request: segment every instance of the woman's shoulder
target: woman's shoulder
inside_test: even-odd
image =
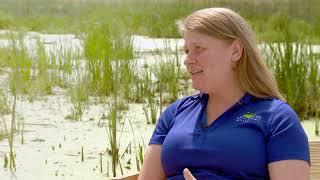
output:
[[[252,105],[258,108],[267,109],[274,111],[275,111],[281,107],[285,107],[287,109],[293,109],[286,103],[288,102],[283,101],[283,100],[272,97],[262,98],[253,97],[253,101]]]
[[[258,124],[263,130],[265,134],[268,138],[278,133],[285,132],[289,134],[298,131],[303,131],[300,123],[299,118],[293,108],[286,102],[282,100],[274,98],[253,98],[252,102],[248,108],[254,113],[257,119],[259,119]],[[290,133],[287,130],[293,131]]]
[[[191,95],[189,95],[179,98],[167,106],[166,111],[173,111],[177,112],[193,106],[198,104],[199,102],[200,104],[205,97],[207,95],[200,92],[198,92]]]
[[[289,119],[291,121],[299,121],[298,117],[296,113],[292,107],[286,102],[280,99],[278,99],[270,97],[271,98],[254,98],[254,100],[252,106],[253,107],[258,111],[264,112],[265,114],[269,114],[271,117],[271,122],[273,122],[273,123],[281,121],[285,119]]]

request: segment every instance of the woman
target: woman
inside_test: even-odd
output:
[[[242,179],[302,180],[309,178],[310,158],[308,140],[296,114],[289,105],[285,103],[277,87],[275,79],[267,67],[258,50],[252,31],[244,19],[239,15],[231,10],[223,8],[209,8],[196,11],[179,24],[179,29],[185,41],[186,58],[184,62],[192,80],[192,87],[200,91],[199,94],[182,98],[168,106],[159,118],[149,144],[139,179],[217,179],[221,180]]]

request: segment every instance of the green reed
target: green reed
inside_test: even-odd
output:
[[[144,157],[143,150],[143,146],[139,144],[139,148],[138,155],[136,155],[136,162],[137,170],[140,171],[140,167],[143,163]]]
[[[320,121],[318,117],[316,120],[315,118],[315,135],[319,136],[320,134],[319,130],[320,126]],[[320,115],[316,116],[319,117],[319,116]]]
[[[120,67],[120,79],[119,79],[122,84],[120,90],[123,91],[122,94],[124,98],[130,101],[134,101],[132,89],[134,86],[134,82],[136,75],[134,68],[134,61],[132,60],[121,60],[119,61]]]
[[[125,94],[127,96],[129,96],[129,92],[130,84],[133,78],[133,70],[131,64],[130,59],[133,59],[133,50],[131,38],[124,32],[120,31],[121,27],[117,26],[116,27],[106,24],[94,27],[85,35],[84,40],[84,54],[88,61],[88,66],[91,77],[91,85],[92,91],[99,95],[107,95],[114,91],[113,78],[114,80],[113,74],[115,63],[119,63],[116,61],[121,61],[122,73],[120,77],[126,83]]]
[[[11,109],[10,111],[10,106],[8,102],[9,102],[8,99],[8,97],[3,90],[0,89],[0,113],[2,114],[6,114],[10,113]]]
[[[274,72],[280,89],[285,96],[288,103],[293,107],[300,117],[307,118],[305,117],[315,116],[318,111],[319,113],[319,103],[317,99],[319,99],[320,90],[319,83],[320,76],[319,67],[319,57],[313,53],[311,44],[306,43],[302,43],[294,42],[290,39],[291,35],[287,28],[285,35],[286,41],[283,43],[279,43],[271,44],[267,45],[267,49],[266,54],[270,66]],[[286,28],[288,26],[283,26]]]
[[[72,75],[72,73],[73,69],[79,68],[81,67],[77,67],[75,68],[75,66],[79,66],[80,62],[81,55],[79,51],[79,50],[70,49],[64,48],[61,46],[57,48],[59,49],[58,54],[52,53],[50,53],[51,61],[51,65],[52,69],[51,78],[52,83],[61,87],[66,88],[69,86],[70,82],[68,82],[68,80]]]
[[[112,163],[112,168],[113,176],[116,176],[116,169],[119,162],[119,148],[117,140],[117,115],[118,111],[117,106],[117,95],[115,95],[114,98],[114,103],[111,108],[109,114],[109,121],[108,132],[108,136],[110,147],[110,152]]]
[[[130,124],[131,131],[134,138],[133,139],[135,156],[135,160],[137,171],[140,171],[140,167],[142,166],[143,162],[143,149],[142,144],[141,146],[139,142],[138,149],[137,151],[137,145],[135,133],[132,123],[130,119],[130,117],[128,120]],[[129,145],[130,148],[129,151],[130,155],[131,153],[131,141]]]
[[[12,113],[11,119],[11,123],[10,136],[8,131],[6,127],[6,133],[9,144],[10,150],[9,158],[10,162],[10,169],[16,169],[15,162],[13,146],[13,141],[14,133],[16,130],[16,114],[17,100],[21,94],[28,92],[30,85],[32,74],[31,70],[32,66],[32,59],[28,53],[25,46],[23,41],[24,35],[19,33],[17,41],[13,36],[10,40],[9,52],[9,56],[4,57],[8,64],[8,68],[10,69],[9,74],[9,84],[8,82],[10,92],[13,98],[12,102],[11,115]],[[3,122],[5,122],[4,120],[3,118]]]
[[[81,152],[81,162],[84,162],[84,149],[82,145]]]
[[[8,159],[6,154],[4,154],[4,166],[2,167],[7,168],[8,166]]]
[[[87,68],[90,78],[88,81],[90,86],[88,89],[95,95],[104,96],[108,95],[111,96],[113,103],[109,113],[108,140],[109,138],[110,149],[109,153],[111,156],[111,165],[113,176],[116,176],[117,168],[120,168],[121,173],[123,174],[123,170],[119,155],[119,144],[117,130],[119,128],[117,123],[120,119],[120,111],[126,108],[120,100],[122,98],[132,101],[132,87],[134,87],[134,81],[136,77],[134,69],[135,67],[135,61],[133,61],[133,49],[131,37],[125,32],[121,30],[121,26],[118,22],[117,26],[106,23],[101,25],[96,25],[84,35],[84,55],[87,61]]]
[[[31,76],[32,60],[31,56],[29,55],[23,42],[23,34],[20,34],[18,40],[14,39],[15,38],[10,39],[10,44],[8,56],[6,57],[5,58],[8,63],[8,67],[12,70],[9,74],[9,87],[13,95],[16,95],[20,93],[25,93],[27,92],[30,85]]]
[[[111,95],[111,101],[113,101],[109,110],[108,119],[108,138],[110,147],[109,152],[111,156],[111,165],[113,176],[117,176],[117,168],[119,168],[122,175],[123,175],[123,169],[122,164],[120,158],[120,151],[119,153],[120,145],[121,141],[120,141],[123,130],[123,124],[125,123],[122,123],[122,127],[119,126],[121,119],[122,121],[122,116],[121,112],[124,111],[128,110],[128,106],[124,103],[123,98],[123,94],[120,89],[124,88],[125,84],[119,83],[118,81],[124,76],[123,73],[123,67],[124,67],[121,61],[122,60],[115,60],[113,66],[113,75],[111,81],[113,82],[111,82],[114,87],[110,95]],[[120,129],[120,137],[117,131]]]
[[[13,154],[13,147],[10,145],[13,144],[10,137],[10,132],[8,132],[8,131],[5,119],[3,116],[4,114],[8,114],[10,111],[10,109],[7,97],[6,96],[1,89],[0,94],[0,113],[2,117],[2,122],[4,126],[3,127],[5,128],[4,132],[2,131],[0,131],[0,140],[4,139],[5,138],[7,139],[9,144],[10,150],[9,156],[10,160],[10,164],[16,164],[13,162],[15,162]],[[4,154],[4,166],[2,167],[7,168],[8,166],[8,159],[7,154]]]
[[[158,103],[155,99],[155,94],[156,88],[154,85],[154,81],[152,78],[152,74],[148,66],[144,66],[143,75],[142,73],[143,86],[143,90],[145,98],[146,104],[147,105],[143,107],[144,113],[148,124],[151,123],[155,124],[157,119],[158,107]]]
[[[88,106],[90,93],[89,88],[87,83],[88,81],[88,77],[79,72],[78,72],[76,76],[77,76],[76,81],[73,86],[72,84],[69,90],[71,99],[72,106],[73,104],[71,111],[71,116],[66,117],[68,118],[80,121],[82,120],[82,116],[87,106]]]
[[[181,61],[179,54],[179,51],[177,41],[175,47],[170,47],[169,43],[169,39],[164,39],[164,42],[165,46],[164,51],[159,54],[161,55],[154,55],[154,57],[157,61],[157,63],[153,65],[153,70],[155,77],[157,81],[157,89],[160,95],[160,105],[164,104],[163,100],[162,95],[165,92],[169,93],[169,99],[164,101],[167,104],[172,102],[178,98],[179,94],[180,81]],[[171,48],[175,48],[172,51]],[[161,51],[159,50],[155,50],[159,52]]]
[[[43,43],[38,37],[36,42],[35,52],[32,58],[32,75],[33,79],[32,82],[32,86],[30,86],[30,93],[39,94],[51,94],[52,84],[50,75],[52,74],[51,63],[50,57],[47,54]]]

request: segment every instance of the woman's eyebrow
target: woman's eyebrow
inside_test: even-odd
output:
[[[198,46],[203,46],[204,44],[200,42],[194,42],[189,45]],[[187,48],[186,44],[185,46],[184,44],[184,48]]]

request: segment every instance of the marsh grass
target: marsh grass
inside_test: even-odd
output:
[[[138,154],[136,154],[135,158],[136,156],[136,163],[137,171],[140,171],[140,167],[142,166],[144,158],[143,146],[139,144],[139,149]]]
[[[120,158],[121,156],[120,151],[121,141],[120,141],[124,126],[124,123],[120,121],[124,120],[123,119],[122,111],[124,111],[128,110],[127,106],[124,104],[123,99],[121,96],[121,91],[117,90],[121,88],[122,88],[122,83],[121,85],[118,81],[121,75],[121,69],[122,65],[119,61],[115,61],[113,75],[111,80],[115,88],[111,93],[112,102],[111,106],[109,110],[108,119],[108,128],[107,128],[109,144],[110,149],[108,150],[109,154],[111,157],[111,165],[113,176],[117,176],[117,168],[119,167],[121,173],[123,176],[123,169],[122,164]],[[116,132],[120,129],[120,135]],[[122,123],[122,128],[118,125]]]
[[[226,0],[200,0],[196,1],[192,0],[175,0],[151,1],[146,0],[100,1],[87,1],[83,2],[52,0],[44,2],[39,0],[31,0],[19,2],[17,6],[16,1],[4,0],[0,7],[3,11],[0,15],[0,28],[21,29],[53,33],[80,33],[84,32],[98,24],[102,24],[106,22],[113,22],[115,13],[117,16],[117,20],[115,24],[120,23],[125,24],[125,28],[134,33],[156,37],[179,37],[175,24],[175,20],[181,19],[195,10],[207,7],[227,7],[235,10],[249,20],[255,30],[258,34],[259,40],[271,42],[278,41],[282,39],[273,25],[279,14],[283,14],[289,17],[291,23],[294,28],[293,32],[295,37],[311,39],[314,42],[320,42],[319,30],[320,16],[318,15],[320,4],[319,0],[311,0],[303,1],[295,0],[285,1],[277,0],[269,1],[247,0],[232,1]]]
[[[81,162],[84,162],[84,147],[82,145],[81,152]]]
[[[8,166],[8,159],[6,154],[4,154],[4,166],[2,167],[7,168]]]
[[[114,27],[105,23],[104,25],[99,25],[93,28],[85,35],[84,40],[84,54],[88,61],[88,68],[91,75],[91,85],[92,91],[99,95],[109,95],[114,89],[113,81],[114,67],[119,62],[121,69],[120,67],[121,74],[119,77],[125,84],[124,92],[126,97],[130,96],[129,95],[129,89],[132,82],[133,77],[134,77],[131,63],[131,59],[133,59],[133,50],[132,41],[130,37],[126,33],[121,31],[119,26]]]
[[[318,120],[315,126],[319,128],[320,110],[320,100],[319,102],[320,96],[320,54],[317,54],[312,51],[312,48],[310,44],[308,46],[309,59],[308,57],[309,64],[309,68],[307,76],[308,86],[308,93],[309,91],[307,98],[306,98],[309,103],[308,110],[309,108],[309,116],[314,117]]]
[[[165,102],[165,104],[171,103],[179,97],[180,85],[181,60],[180,57],[179,53],[178,42],[176,42],[175,47],[170,47],[170,40],[165,38],[163,43],[165,47],[163,51],[158,50],[154,50],[159,53],[154,53],[153,57],[155,58],[157,63],[153,64],[152,71],[155,77],[156,81],[157,88],[156,88],[160,98],[160,107],[161,111],[159,112],[162,112],[162,106]],[[167,100],[162,98],[164,93],[169,93],[169,97]]]
[[[32,59],[29,54],[28,54],[25,46],[23,40],[23,34],[20,34],[18,40],[14,39],[14,36],[10,41],[10,49],[7,57],[5,57],[8,63],[8,67],[10,68],[9,79],[9,84],[11,92],[14,96],[20,93],[27,93],[29,85],[30,85],[31,73],[32,63]]]
[[[119,147],[117,139],[117,115],[118,111],[117,106],[117,95],[115,95],[114,98],[114,102],[113,106],[110,110],[109,115],[108,137],[110,146],[110,150],[109,151],[111,156],[112,166],[111,165],[112,169],[113,176],[116,176],[117,168],[118,165],[120,161],[119,158]]]
[[[72,73],[74,69],[81,68],[81,63],[80,58],[81,60],[81,55],[80,51],[76,49],[76,50],[72,49],[64,48],[62,46],[58,47],[58,54],[52,53],[50,55],[52,69],[51,76],[51,80],[53,84],[64,88],[68,88],[70,84],[69,80],[71,76],[72,78]]]
[[[11,131],[8,130],[5,118],[4,119],[4,115],[10,113],[11,111],[8,99],[7,97],[1,89],[0,94],[0,112],[4,129],[4,131],[0,130],[0,140],[7,138],[10,150],[9,155],[9,161],[7,155],[8,154],[4,154],[4,168],[6,168],[8,167],[8,163],[10,160],[10,168],[13,170],[15,170],[15,163],[13,145],[13,135],[15,130],[11,125]],[[12,116],[13,118],[13,115]]]
[[[3,114],[1,112],[1,116],[3,123],[5,131],[5,137],[7,138],[9,146],[9,166],[11,171],[16,171],[16,164],[15,155],[13,147],[13,140],[16,129],[15,125],[15,121],[16,113],[15,115],[16,107],[16,101],[17,103],[16,97],[18,96],[14,95],[13,98],[12,108],[11,125],[10,131],[9,131],[7,126],[6,121]],[[7,158],[5,156],[5,162]]]
[[[16,131],[16,114],[17,100],[20,95],[27,93],[30,85],[32,60],[28,54],[25,46],[23,40],[24,35],[19,32],[17,41],[13,36],[10,40],[10,43],[8,56],[3,57],[7,61],[7,65],[9,69],[9,84],[8,82],[10,92],[13,99],[12,101],[11,116],[11,125],[10,132],[6,126],[4,118],[2,113],[2,119],[5,127],[6,137],[7,137],[10,149],[9,157],[10,163],[10,169],[15,171],[16,169],[15,157],[13,147],[13,142],[14,134]]]
[[[134,68],[135,68],[134,66],[135,64],[133,60],[121,60],[120,63],[120,79],[119,79],[122,84],[123,89],[122,87],[120,90],[124,92],[122,92],[124,98],[131,102],[134,101],[134,97],[133,99],[134,94],[132,90],[134,86],[134,82],[136,75]]]
[[[4,91],[0,89],[0,113],[3,114],[7,114],[11,112],[9,103],[8,98]]]
[[[21,138],[21,144],[24,144],[24,135],[25,121],[23,117],[22,116],[18,116],[16,119],[18,120],[17,126],[17,130],[16,131],[20,134]]]
[[[158,106],[159,106],[157,101],[155,99],[155,94],[156,90],[154,84],[154,79],[152,75],[151,70],[149,70],[149,66],[144,66],[142,77],[142,79],[143,85],[142,85],[146,104],[143,108],[144,112],[147,122],[147,124],[151,123],[155,124],[156,120],[157,120]]]
[[[132,101],[137,103],[141,103],[145,102],[144,99],[145,96],[144,91],[144,81],[141,77],[140,79],[139,76],[135,76],[134,81],[133,96],[132,95],[133,99]]]
[[[88,61],[88,68],[91,76],[91,80],[90,80],[92,91],[98,94],[109,94],[113,90],[112,83],[112,73],[111,56],[110,58],[112,43],[110,39],[108,31],[102,27],[96,27],[98,28],[93,28],[93,30],[87,33],[87,34],[84,38],[84,54]]]
[[[312,52],[312,46],[308,42],[304,43],[294,42],[292,41],[290,32],[287,30],[285,35],[286,41],[283,43],[279,43],[271,44],[267,45],[267,49],[266,52],[269,65],[273,70],[280,89],[284,95],[287,101],[295,110],[299,116],[303,119],[316,116],[319,112],[319,108],[320,86],[319,58],[316,54]]]
[[[319,118],[314,121],[316,121],[315,125],[316,123],[315,128],[315,135],[319,136],[320,135],[319,128],[320,128],[319,125],[320,127],[320,122]],[[318,115],[318,117],[319,117],[319,116]]]
[[[142,166],[143,162],[143,148],[141,144],[137,145],[137,143],[136,138],[133,139],[135,158],[135,162],[137,170],[138,171],[140,171],[140,167]],[[135,135],[135,132],[131,121],[129,117],[128,122],[129,120],[131,130],[133,137],[137,137]],[[130,144],[129,152],[131,155],[131,145],[132,145],[130,142],[129,146]],[[138,146],[138,151],[137,149]],[[130,164],[131,166],[131,163]]]
[[[71,115],[68,116],[67,119],[71,119],[79,121],[83,120],[82,119],[83,114],[86,108],[89,104],[89,99],[90,93],[89,88],[87,83],[88,81],[88,76],[81,74],[83,73],[78,72],[77,74],[78,74],[76,78],[77,79],[73,86],[72,84],[71,87],[69,90],[70,95],[71,99],[72,106],[71,111]]]
[[[51,76],[52,70],[50,57],[46,53],[44,45],[40,39],[39,36],[36,40],[36,47],[35,52],[32,59],[33,63],[32,87],[31,85],[30,88],[30,94],[43,94],[41,95],[51,94],[51,91],[53,84],[51,80]]]

